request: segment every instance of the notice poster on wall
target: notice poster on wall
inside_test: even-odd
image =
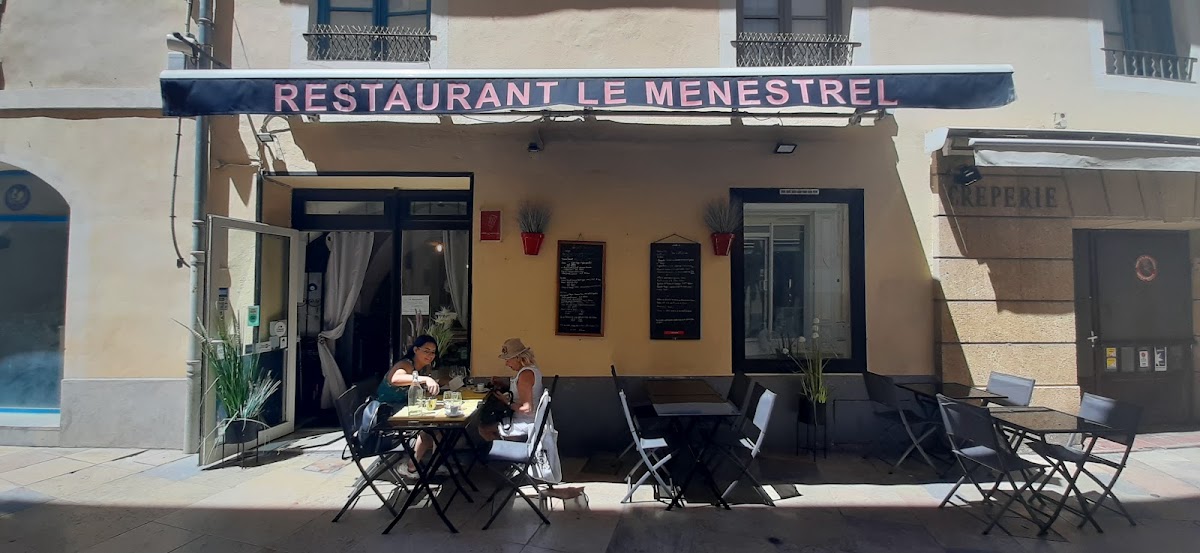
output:
[[[650,338],[656,340],[700,340],[700,317],[701,303],[700,268],[701,246],[696,243],[652,243],[650,249]]]
[[[604,242],[558,241],[558,247],[556,335],[602,336],[604,327],[604,292],[605,246]]]

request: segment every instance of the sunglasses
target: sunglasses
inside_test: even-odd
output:
[[[416,351],[417,351],[430,355],[436,355],[437,353],[436,349],[424,348],[416,348],[415,352]]]

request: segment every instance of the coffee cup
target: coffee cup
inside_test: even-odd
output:
[[[479,382],[475,384],[475,391],[479,393],[482,393],[486,391],[486,383],[482,382]]]
[[[450,416],[459,416],[461,413],[461,406],[456,404],[452,405],[446,407],[447,414]]]

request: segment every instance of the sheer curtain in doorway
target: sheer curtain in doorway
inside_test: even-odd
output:
[[[466,231],[443,231],[444,259],[446,270],[447,286],[458,319],[464,328],[469,328],[469,311],[470,303],[468,281],[468,265],[470,257],[469,244],[470,234]]]
[[[347,390],[344,378],[334,356],[335,342],[343,335],[345,327],[357,304],[372,251],[373,232],[330,232],[326,238],[330,254],[326,277],[322,330],[318,337],[318,350],[322,372],[325,379],[321,399],[321,409],[331,408],[335,399]]]

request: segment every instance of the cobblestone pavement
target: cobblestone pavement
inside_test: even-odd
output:
[[[1191,551],[1200,543],[1200,447],[1136,451],[1117,491],[1139,523],[1136,527],[1110,512],[1098,515],[1104,534],[1089,527],[1077,529],[1074,515],[1061,517],[1048,537],[1036,538],[1036,529],[1016,517],[1005,520],[1006,529],[984,537],[978,493],[961,493],[970,506],[936,508],[951,485],[914,461],[892,475],[883,463],[837,453],[813,463],[809,458],[773,457],[764,459],[760,470],[778,504],[774,509],[758,503],[751,489],[740,495],[732,511],[722,511],[700,502],[668,513],[644,488],[630,505],[619,504],[625,486],[612,474],[589,474],[583,469],[604,464],[571,458],[564,461],[570,487],[583,487],[586,496],[573,500],[548,500],[552,525],[542,525],[524,503],[514,504],[488,532],[480,529],[489,509],[457,499],[448,511],[462,533],[450,535],[428,507],[421,504],[389,535],[380,535],[390,517],[370,492],[338,523],[330,523],[359,474],[340,455],[342,449],[335,436],[318,434],[276,444],[253,466],[200,470],[194,458],[175,451],[0,447],[0,550],[5,553],[54,552],[168,553],[441,552],[688,552],[693,551],[736,552],[1068,552]],[[486,488],[487,475],[478,471],[474,479]]]

